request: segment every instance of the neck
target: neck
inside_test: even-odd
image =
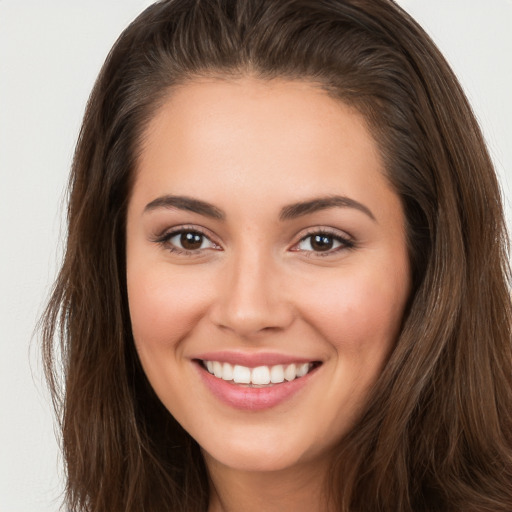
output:
[[[281,512],[285,510],[294,510],[294,512],[325,512],[331,509],[326,502],[325,484],[326,472],[325,465],[315,464],[310,462],[306,465],[277,471],[243,471],[229,468],[205,456],[210,477],[211,493],[208,512],[233,512],[242,510],[246,512]]]

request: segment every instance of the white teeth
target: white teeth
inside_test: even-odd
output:
[[[301,377],[307,374],[309,370],[309,363],[305,363],[301,365],[298,365],[296,371],[297,377]]]
[[[223,367],[222,363],[215,361],[213,363],[213,371],[215,376],[219,378],[222,378],[223,372]]]
[[[235,383],[239,383],[248,384],[251,382],[251,372],[250,368],[238,365],[235,365],[234,368],[233,375],[233,379]]]
[[[252,369],[251,376],[251,382],[254,384],[261,385],[270,384],[270,371],[268,367],[264,366],[260,366]]]
[[[291,364],[286,367],[284,371],[284,377],[287,381],[291,381],[295,379],[296,375],[296,368],[295,364]]]
[[[228,381],[233,380],[233,375],[234,371],[232,365],[228,363],[224,363],[222,369],[223,367],[223,373],[221,378]]]
[[[218,361],[203,361],[208,372],[226,381],[233,381],[238,384],[266,385],[281,383],[285,381],[292,381],[297,378],[305,376],[314,365],[310,363],[282,365],[266,366],[262,366],[251,368],[239,365],[232,365],[226,362],[222,363]]]
[[[270,368],[270,381],[273,383],[282,383],[284,380],[284,369],[282,365],[277,365]]]

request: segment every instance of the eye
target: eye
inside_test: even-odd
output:
[[[169,238],[168,242],[177,247],[183,249],[192,251],[206,248],[212,245],[209,239],[201,233],[189,231],[184,231]]]
[[[331,254],[343,249],[354,248],[354,242],[349,239],[336,234],[325,232],[316,232],[307,235],[300,240],[299,243],[294,246],[293,250],[318,253]]]
[[[156,241],[172,252],[189,254],[187,253],[198,252],[207,249],[217,249],[221,248],[203,233],[199,231],[191,229],[179,229],[181,230],[169,232],[160,237]]]

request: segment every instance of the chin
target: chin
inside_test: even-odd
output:
[[[212,454],[203,452],[208,460],[229,468],[236,471],[243,472],[275,472],[282,471],[294,467],[300,463],[298,459],[289,454],[274,454],[269,457],[260,455],[262,452],[247,450],[243,453],[232,453]]]
[[[300,446],[301,443],[290,443],[290,439],[276,439],[272,440],[264,436],[260,436],[257,442],[253,436],[244,436],[244,439],[230,439],[229,443],[209,443],[203,449],[203,453],[207,461],[227,467],[233,470],[247,472],[272,472],[283,471],[287,469],[294,468],[319,456],[318,447],[314,450],[310,447]]]

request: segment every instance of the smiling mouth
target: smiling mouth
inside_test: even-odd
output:
[[[298,379],[310,373],[322,364],[320,361],[301,363],[296,363],[281,365],[250,367],[239,365],[235,365],[225,362],[205,360],[197,360],[204,370],[221,380],[234,384],[246,387],[269,387]]]

